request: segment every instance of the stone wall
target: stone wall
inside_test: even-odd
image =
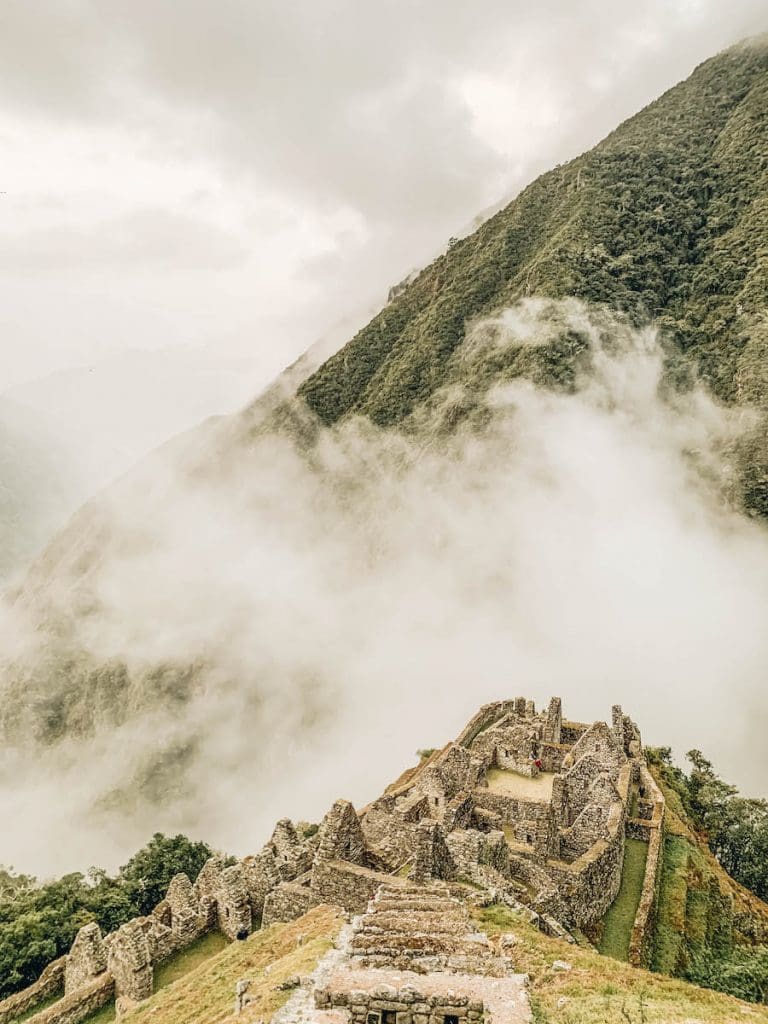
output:
[[[588,730],[590,724],[563,720],[561,723],[561,744],[572,745]]]
[[[398,884],[399,878],[367,869],[342,861],[323,861],[315,864],[312,875],[311,895],[313,904],[326,903],[337,905],[352,913],[362,913],[366,908],[368,903],[382,884]]]
[[[498,815],[501,824],[511,824],[526,821],[536,821],[547,814],[547,804],[535,801],[528,801],[481,788],[476,790],[473,795],[476,806]]]
[[[577,763],[583,756],[589,756],[603,765],[604,770],[613,771],[625,762],[626,757],[612,728],[603,722],[595,722],[577,740],[563,762],[563,768],[567,770]]]
[[[141,918],[124,924],[115,934],[109,936],[108,951],[108,971],[114,980],[116,996],[126,996],[130,1000],[140,1001],[151,996],[153,989],[153,965],[147,929]]]
[[[617,895],[620,886],[625,844],[625,810],[632,774],[632,763],[626,762],[620,772],[617,784],[618,799],[611,806],[608,814],[605,837],[594,843],[588,851],[570,863],[553,860],[547,861],[546,870],[566,898],[568,918],[563,923],[581,927],[591,923],[602,917]]]
[[[351,1024],[381,1024],[384,1011],[396,1013],[398,1021],[415,1021],[419,1024],[444,1024],[446,1016],[450,1015],[459,1021],[480,1024],[484,1016],[484,1005],[482,1001],[455,992],[436,995],[428,995],[410,988],[394,992],[391,986],[383,985],[380,989],[367,992],[360,990],[348,993],[326,993],[321,990],[314,995],[317,1008],[326,1009],[337,1008],[348,1011]]]
[[[90,983],[106,970],[107,959],[100,928],[97,923],[93,922],[80,928],[66,958],[65,977],[65,993],[68,994]]]
[[[361,825],[366,845],[380,860],[388,864],[394,869],[398,868],[413,856],[415,844],[414,822],[408,821],[394,811],[394,798],[384,797],[370,805],[365,811]]]
[[[547,710],[542,739],[550,744],[558,745],[562,742],[561,738],[562,730],[562,704],[561,699],[557,697],[553,697],[550,702]]]
[[[221,932],[231,940],[250,935],[252,924],[252,916],[250,900],[243,866],[238,863],[225,868],[220,874],[216,888],[216,895],[218,915],[218,925]]]
[[[314,861],[315,865],[323,861],[334,860],[343,860],[363,867],[367,862],[365,838],[356,812],[352,804],[345,800],[337,800],[323,819],[318,834],[318,843]]]
[[[663,834],[663,826],[665,803],[663,795],[645,764],[640,764],[640,785],[646,799],[652,806],[651,818],[642,820],[630,819],[627,823],[628,835],[632,826],[640,826],[648,832],[648,852],[641,896],[634,922],[630,940],[629,961],[632,965],[648,967],[650,963],[652,938],[661,881]]]
[[[304,886],[294,883],[282,883],[267,896],[264,905],[262,924],[263,928],[275,922],[286,922],[294,920],[306,913],[312,905],[312,894],[308,886]]]
[[[28,1018],[25,1024],[79,1024],[114,999],[115,993],[115,985],[112,977],[106,973],[90,984],[66,996],[51,1006]]]
[[[477,736],[496,721],[498,721],[506,715],[513,712],[515,708],[515,700],[507,700],[492,703],[485,705],[475,714],[456,739],[456,743],[465,747],[470,747]]]
[[[5,1024],[27,1013],[39,1005],[48,1000],[64,993],[64,985],[66,957],[60,957],[46,967],[36,982],[24,989],[8,997],[0,1002],[0,1024]]]
[[[557,772],[561,771],[564,759],[570,749],[570,745],[553,743],[546,741],[542,741],[539,748],[539,756],[542,762],[542,767],[545,772]]]

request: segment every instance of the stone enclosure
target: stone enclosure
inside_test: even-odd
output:
[[[504,979],[505,971],[457,912],[461,900],[497,900],[522,910],[545,931],[567,937],[569,929],[587,927],[603,916],[619,890],[626,834],[649,842],[646,876],[632,936],[629,959],[640,965],[647,960],[646,940],[657,897],[664,801],[645,764],[638,727],[615,705],[609,724],[564,721],[558,697],[538,712],[532,701],[520,698],[485,705],[455,740],[431,754],[359,813],[347,800],[337,800],[317,828],[299,832],[288,819],[280,820],[262,850],[232,865],[212,857],[194,883],[178,874],[151,915],[134,920],[104,937],[95,923],[81,928],[68,955],[49,966],[36,984],[0,1003],[0,1024],[8,1024],[25,1014],[31,1024],[77,1024],[114,998],[119,1012],[152,995],[154,968],[213,928],[231,939],[244,938],[256,927],[295,919],[319,904],[336,904],[353,915],[365,915],[353,942],[356,972],[385,969],[409,975],[404,987],[414,995],[393,1002],[419,1006],[414,1024],[442,1024],[478,1020],[481,982],[466,983],[465,1002],[449,1004],[437,981],[431,989],[424,979],[426,965],[439,975]],[[363,1024],[393,1024],[373,996],[379,977],[350,1018]],[[332,986],[320,999],[325,1011],[341,1012]],[[58,1000],[35,1014],[34,1009],[58,996]]]

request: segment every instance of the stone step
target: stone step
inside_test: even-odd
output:
[[[363,955],[375,951],[382,952],[386,950],[400,951],[411,950],[416,955],[434,953],[443,953],[456,952],[465,950],[465,944],[462,939],[452,935],[437,936],[432,934],[414,932],[406,934],[400,933],[390,933],[379,936],[358,933],[352,941],[352,952],[356,955]]]
[[[374,915],[384,910],[389,910],[398,912],[435,913],[451,914],[463,918],[461,907],[456,901],[449,899],[443,899],[432,901],[427,901],[420,899],[410,898],[401,900],[383,899],[374,901],[371,905],[369,913]]]
[[[457,934],[465,934],[468,929],[467,922],[459,918],[442,914],[429,912],[404,914],[393,910],[367,915],[361,923],[359,930],[364,932],[385,930],[400,931],[404,930],[408,931],[415,930],[430,932],[449,932]]]

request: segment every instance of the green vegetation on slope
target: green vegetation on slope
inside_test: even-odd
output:
[[[319,906],[292,923],[273,925],[252,935],[245,941],[231,943],[220,953],[155,994],[121,1019],[124,1024],[141,1024],[145,1021],[155,1024],[215,1024],[232,1016],[236,982],[241,979],[251,980],[249,993],[254,1000],[238,1018],[243,1024],[268,1019],[290,997],[290,991],[279,988],[288,978],[312,972],[319,960],[331,947],[345,919],[337,908]]]
[[[159,833],[112,878],[100,869],[91,869],[87,876],[77,872],[40,884],[34,878],[0,869],[0,1000],[34,982],[47,964],[68,951],[79,928],[92,921],[97,921],[104,932],[113,931],[132,918],[148,913],[162,898],[172,877],[184,871],[193,881],[213,851],[203,842],[192,842],[183,836],[166,837]]]
[[[680,813],[688,818],[696,828],[707,836],[708,844],[718,861],[733,878],[763,899],[768,899],[768,800],[742,797],[735,787],[721,779],[716,773],[711,762],[698,750],[692,750],[685,756],[692,767],[688,774],[672,764],[670,748],[656,748],[651,752],[665,785],[674,793]]]
[[[95,1012],[82,1023],[85,1024],[111,1024],[116,1018],[116,1008],[114,1002],[110,1002]]]
[[[676,347],[678,372],[681,358],[695,363],[715,393],[726,401],[747,400],[768,409],[768,197],[768,43],[765,38],[727,51],[701,65],[692,76],[625,123],[591,151],[537,179],[510,204],[470,236],[454,244],[304,384],[298,391],[326,425],[357,412],[384,426],[403,420],[442,386],[459,380],[471,389],[523,375],[541,384],[568,387],[583,347],[572,337],[541,347],[511,347],[469,364],[455,356],[468,322],[531,294],[554,298],[573,296],[622,311],[637,319],[655,318]],[[745,453],[744,498],[748,507],[768,515],[768,456],[764,441],[756,434]]]
[[[629,838],[626,840],[620,889],[602,922],[602,932],[598,948],[601,953],[624,961],[628,959],[632,929],[640,900],[648,852],[648,845],[645,841]]]
[[[650,751],[654,771],[667,800],[660,892],[656,917],[651,967],[655,970],[673,974],[750,1000],[763,1001],[768,993],[768,906],[730,877],[707,844],[703,834],[695,830],[696,820],[689,815],[691,792],[699,793],[699,802],[707,802],[698,783],[699,768],[693,769],[694,780],[689,790],[690,779],[672,765],[668,749]],[[698,764],[707,764],[698,752],[691,752]],[[731,786],[728,800],[741,801]],[[740,828],[733,835],[734,842],[745,835]]]
[[[154,990],[158,991],[175,982],[204,963],[227,946],[229,942],[222,933],[217,931],[212,931],[205,934],[157,967],[154,973]]]
[[[496,905],[476,910],[475,915],[479,927],[492,936],[511,931],[520,941],[513,947],[512,954],[515,969],[529,974],[531,981],[531,997],[536,1024],[684,1024],[725,1024],[746,1020],[768,1024],[768,1007],[747,1004],[729,996],[692,985],[684,981],[638,969],[594,951],[547,937],[506,907]],[[553,971],[552,965],[557,958],[572,964],[572,971]]]

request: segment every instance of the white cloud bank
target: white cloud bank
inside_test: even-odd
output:
[[[573,303],[529,302],[504,315],[494,343],[543,343],[565,326],[589,341],[590,365],[573,394],[553,393],[519,381],[496,389],[490,399],[495,413],[487,430],[427,441],[353,422],[322,435],[309,458],[275,435],[250,441],[216,469],[216,479],[177,473],[159,458],[156,475],[115,493],[88,574],[101,611],[81,617],[80,638],[98,659],[123,658],[135,673],[145,664],[179,660],[201,666],[190,702],[143,714],[85,744],[20,759],[6,747],[0,785],[0,808],[17,827],[3,838],[3,856],[26,868],[53,869],[95,860],[113,864],[157,829],[181,829],[240,854],[258,847],[277,816],[317,819],[339,795],[363,804],[412,761],[416,748],[442,744],[486,700],[519,694],[563,697],[569,717],[604,718],[617,701],[639,722],[647,742],[704,749],[723,772],[753,792],[767,788],[768,762],[757,723],[765,716],[765,675],[768,664],[768,533],[728,508],[728,447],[751,422],[750,413],[722,409],[701,390],[670,396],[661,385],[662,349],[653,331],[633,331]],[[93,810],[100,800],[164,758],[168,767],[159,804],[123,797],[114,811]],[[76,594],[66,571],[53,576],[70,606]],[[140,697],[130,686],[123,697],[127,706]],[[478,358],[471,334],[464,353]]]

